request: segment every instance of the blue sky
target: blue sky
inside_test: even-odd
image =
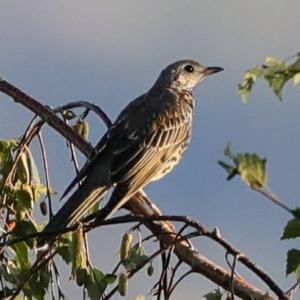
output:
[[[167,214],[191,215],[207,226],[220,228],[222,234],[271,274],[286,289],[292,281],[284,279],[285,252],[294,244],[280,241],[281,232],[289,216],[241,183],[238,179],[226,183],[224,173],[217,164],[227,143],[231,142],[233,150],[255,152],[268,159],[267,169],[270,187],[291,207],[299,205],[299,192],[298,171],[300,164],[299,153],[299,88],[289,85],[284,93],[284,103],[279,103],[264,83],[258,83],[248,104],[243,104],[238,96],[237,87],[246,69],[257,63],[262,63],[265,57],[270,55],[285,58],[300,51],[298,38],[300,2],[296,0],[286,1],[263,0],[247,1],[230,0],[224,1],[144,1],[56,1],[40,2],[28,0],[24,2],[11,0],[0,3],[0,36],[1,42],[0,75],[49,105],[56,106],[72,100],[83,99],[99,104],[112,118],[130,101],[147,90],[155,80],[162,68],[175,60],[189,58],[198,60],[204,65],[215,65],[223,67],[225,71],[204,81],[194,93],[198,101],[195,114],[192,143],[182,162],[171,175],[147,187],[147,192]],[[72,178],[68,154],[62,147],[65,143],[51,130],[46,130],[53,186],[60,192]],[[109,272],[109,260],[117,258],[117,246],[124,228],[96,231],[92,236],[91,248],[97,249],[94,259],[95,264]],[[0,125],[0,138],[6,138],[20,135],[31,115],[22,108],[1,95]],[[196,299],[214,286],[200,276],[191,276],[178,290],[173,299]],[[139,293],[148,292],[151,282],[142,274],[133,281],[130,291],[130,300]],[[221,262],[224,258],[214,245],[203,239],[194,243],[204,252]],[[93,121],[91,139],[95,142],[102,136],[104,128],[99,122]],[[78,291],[68,286],[68,291],[76,300],[79,296]]]

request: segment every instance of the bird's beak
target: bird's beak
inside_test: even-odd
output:
[[[222,69],[224,68],[218,67],[207,67],[204,69],[204,73],[206,76],[217,73],[224,70]]]

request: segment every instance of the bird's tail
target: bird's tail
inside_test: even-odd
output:
[[[52,219],[46,226],[43,231],[45,233],[45,237],[41,237],[37,242],[37,247],[42,247],[46,242],[49,246],[55,237],[50,239],[48,234],[58,232],[72,225],[80,219],[90,208],[104,197],[109,187],[106,185],[100,186],[96,188],[94,184],[90,182],[86,179],[83,183],[71,196]]]
[[[135,193],[136,192],[130,193],[130,190],[126,189],[127,188],[123,189],[118,186],[116,186],[109,200],[105,206],[99,211],[96,214],[96,218],[99,220],[104,220],[108,218],[125,204]]]

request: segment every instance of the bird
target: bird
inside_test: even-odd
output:
[[[97,153],[89,160],[85,164],[63,194],[65,198],[79,182],[83,182],[73,193],[44,228],[43,232],[51,232],[66,228],[79,222],[80,220],[95,203],[102,200],[107,191],[112,190],[110,198],[100,213],[100,218],[105,219],[109,217],[120,208],[136,193],[149,183],[160,179],[172,171],[181,159],[190,142],[195,101],[192,92],[195,87],[208,76],[223,71],[222,67],[205,67],[195,60],[185,59],[170,64],[164,68],[153,85],[148,91],[131,102],[122,110],[112,125],[103,136],[95,148]]]

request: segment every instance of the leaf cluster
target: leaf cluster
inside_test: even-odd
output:
[[[277,97],[281,102],[282,98],[282,91],[285,85],[289,80],[293,80],[294,84],[296,85],[300,83],[300,53],[298,53],[293,63],[289,64],[285,61],[272,57],[267,57],[264,64],[255,66],[248,70],[245,74],[242,82],[239,86],[239,93],[243,101],[247,102],[253,87],[258,79],[264,79]]]
[[[242,181],[246,183],[249,186],[254,189],[258,189],[263,187],[267,184],[266,163],[266,158],[261,158],[258,154],[254,153],[241,153],[233,154],[233,153],[229,144],[224,151],[224,155],[230,160],[231,164],[223,161],[218,162],[221,167],[224,168],[228,175],[226,180],[230,180],[237,175],[241,176]]]
[[[300,238],[300,208],[296,208],[298,209],[293,210],[293,213],[294,217],[290,220],[288,222],[284,229],[284,230],[283,234],[281,238],[282,240],[286,240]],[[293,249],[295,248],[288,250],[287,256],[286,271],[286,275],[291,275],[289,274],[294,273],[298,282],[300,281],[300,249]]]
[[[32,233],[36,233],[39,227],[33,216],[33,211],[35,204],[46,196],[47,192],[47,187],[41,183],[38,168],[30,148],[26,146],[21,149],[19,140],[0,140],[0,178],[1,226],[2,232],[8,241]],[[0,274],[2,281],[7,283],[2,292],[3,297],[10,295],[17,284],[22,281],[25,275],[31,267],[31,257],[35,245],[33,241],[25,241],[13,245],[7,249],[1,251],[0,264]],[[50,280],[49,273],[46,267],[41,272],[37,273],[27,282],[23,288],[23,292],[25,296],[35,297],[37,299],[43,299]]]

